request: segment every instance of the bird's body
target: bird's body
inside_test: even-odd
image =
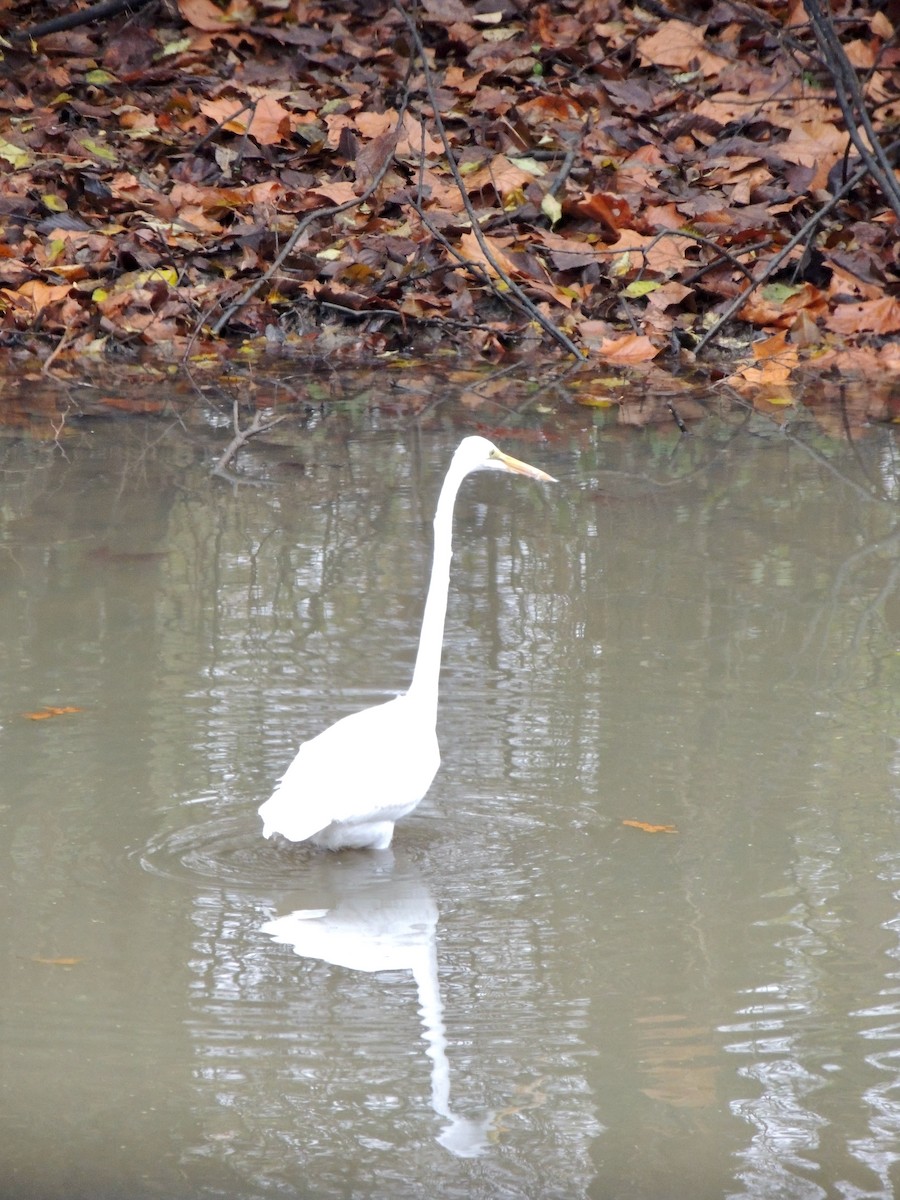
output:
[[[271,798],[260,808],[266,838],[276,831],[293,842],[308,841],[326,849],[355,848],[385,849],[390,844],[394,822],[415,808],[429,788],[441,763],[434,720],[420,710],[407,692],[385,703],[350,714],[301,746]],[[416,754],[408,754],[412,738]]]
[[[449,585],[453,509],[458,488],[467,474],[479,469],[501,470],[551,482],[552,477],[502,453],[483,437],[469,437],[459,445],[444,480],[434,520],[434,557],[413,680],[408,691],[392,700],[345,717],[302,745],[270,798],[259,808],[266,838],[277,832],[294,842],[308,841],[326,849],[359,848],[383,849],[390,845],[395,821],[415,808],[429,789],[440,764],[436,727],[439,674]]]

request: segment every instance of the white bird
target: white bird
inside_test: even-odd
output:
[[[476,470],[495,470],[529,476],[537,480],[555,482],[551,475],[502,453],[485,437],[466,437],[457,448],[441,488],[434,519],[433,562],[412,682],[408,691],[387,702],[347,716],[302,745],[269,799],[259,807],[266,839],[276,832],[293,842],[309,841],[326,849],[359,848],[386,849],[391,843],[395,822],[415,808],[427,793],[441,763],[436,731],[439,680],[452,551],[452,518],[457,491],[465,477]]]

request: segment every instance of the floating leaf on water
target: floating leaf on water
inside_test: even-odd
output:
[[[617,402],[609,397],[586,394],[577,397],[576,401],[579,405],[596,408],[609,408],[614,407]]]
[[[73,713],[81,712],[83,710],[74,706],[47,706],[43,709],[31,712],[27,712],[22,714],[25,718],[36,721]]]
[[[633,827],[649,833],[678,833],[677,829],[674,825],[666,824],[653,824],[641,821],[628,819],[623,819],[622,824],[626,826]]]

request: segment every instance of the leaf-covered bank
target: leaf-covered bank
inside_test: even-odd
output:
[[[177,357],[260,338],[330,360],[449,345],[490,357],[537,343],[621,368],[671,369],[726,356],[732,386],[778,400],[800,372],[886,376],[900,369],[896,182],[891,134],[900,111],[897,34],[887,12],[846,2],[823,14],[816,0],[748,5],[738,0],[687,6],[595,0],[528,5],[507,0],[430,0],[409,9],[379,0],[355,2],[160,0],[76,11],[80,24],[53,32],[58,7],[4,1],[0,149],[3,174],[0,243],[0,343],[8,354],[37,351],[55,363],[115,346],[148,347]]]

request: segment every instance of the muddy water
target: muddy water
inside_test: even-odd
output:
[[[391,852],[329,855],[262,842],[255,809],[304,736],[405,686],[413,664],[436,486],[461,429],[348,433],[335,422],[254,446],[249,487],[209,479],[210,453],[175,424],[88,425],[57,446],[9,440],[0,453],[0,751],[0,1104],[0,1190],[5,1200],[172,1197],[548,1198],[889,1197],[897,1185],[900,1138],[900,838],[898,462],[892,430],[873,430],[853,448],[809,428],[787,437],[770,423],[720,418],[684,438],[584,429],[547,444],[507,439],[506,448],[560,476],[555,489],[497,476],[468,480],[460,497],[440,715],[443,768],[426,803],[399,826]],[[46,707],[78,709],[32,721]]]

